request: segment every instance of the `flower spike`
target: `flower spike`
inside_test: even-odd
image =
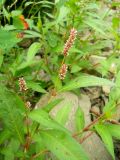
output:
[[[70,32],[70,35],[66,43],[65,44],[63,51],[64,56],[67,56],[68,54],[69,49],[71,48],[76,38],[77,32],[77,30],[73,28],[72,28]]]

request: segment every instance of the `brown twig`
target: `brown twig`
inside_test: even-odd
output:
[[[109,119],[104,120],[110,123],[120,125],[120,124],[117,120]],[[97,116],[97,117],[101,115],[102,114],[100,114],[92,109],[91,108],[90,112]]]
[[[88,135],[84,136],[81,140],[80,138],[80,143],[84,143],[82,142],[84,141],[91,136],[94,132],[92,130]]]
[[[106,120],[106,121],[113,124],[120,125],[120,123],[118,121],[111,119],[110,119]]]
[[[93,109],[91,107],[90,112],[92,113],[97,116],[97,117],[101,115],[101,114],[97,112]]]
[[[24,152],[27,152],[30,146],[31,142],[31,138],[28,134],[25,141],[24,150]]]
[[[101,119],[104,115],[105,114],[101,114],[100,116],[93,121],[88,125],[81,131],[73,134],[72,137],[74,137],[74,138],[84,132],[89,130],[91,126],[92,126],[96,123],[97,123],[99,119]]]
[[[72,135],[73,138],[74,136],[74,138],[81,134],[82,133],[89,130],[91,126],[98,122],[98,120],[104,116],[104,114],[100,114],[92,109],[90,111],[97,116],[97,118],[83,129],[83,130]],[[104,120],[110,123],[120,125],[120,123],[118,121],[109,119],[107,120],[108,119]],[[91,131],[89,134],[81,139],[80,142],[81,143],[89,137],[95,132]]]

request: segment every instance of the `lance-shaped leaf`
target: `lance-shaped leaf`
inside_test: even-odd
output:
[[[4,57],[3,56],[1,52],[0,53],[0,68],[3,62]]]
[[[43,105],[43,109],[47,112],[49,112],[57,105],[64,99],[62,98],[57,99],[53,100],[44,106]]]
[[[112,136],[118,139],[120,139],[120,125],[110,124],[105,127],[107,127],[109,131]]]
[[[2,85],[0,83],[0,117],[3,121],[4,125],[11,131],[11,134],[17,137],[22,144],[23,142],[24,133],[23,124],[24,126],[23,121],[23,115],[25,111],[25,107],[24,104],[20,98],[14,93],[8,90]]]
[[[107,149],[112,156],[113,159],[115,160],[114,149],[112,138],[112,137],[107,127],[108,126],[106,126],[102,124],[99,124],[95,125],[95,128],[98,133],[102,139]]]
[[[78,142],[76,141],[69,135],[61,131],[53,130],[52,131],[42,132],[41,130],[40,134],[43,141],[48,150],[49,150],[60,160],[88,160],[87,156],[82,148],[80,144],[76,143]]]
[[[69,115],[69,114],[72,108],[71,104],[66,104],[66,105],[61,107],[59,111],[57,113],[55,117],[55,120],[59,123],[63,125],[65,125],[68,119]]]
[[[41,126],[46,128],[47,129],[51,129],[49,130],[54,129],[61,130],[68,133],[67,129],[66,129],[63,127],[58,123],[51,118],[48,113],[41,109],[35,109],[37,110],[33,110],[29,115],[30,118],[35,121],[39,123]]]
[[[11,134],[9,130],[7,129],[3,129],[3,131],[0,131],[0,146],[2,144],[11,137]]]
[[[107,85],[112,86],[115,84],[109,80],[102,78],[100,78],[98,77],[85,74],[81,74],[80,76],[74,79],[69,82],[59,90],[60,92],[65,91],[73,90],[81,87],[85,87],[96,86],[100,86]]]
[[[29,61],[33,60],[34,57],[41,47],[41,44],[37,42],[36,42],[32,44],[29,48],[27,55],[27,61]]]
[[[80,107],[79,105],[78,108],[75,114],[75,120],[76,130],[79,131],[83,129],[85,124],[84,113]]]
[[[18,38],[17,35],[18,33],[14,31],[8,31],[1,29],[0,30],[0,49],[3,51],[8,51],[13,47],[19,42],[23,39],[22,38]]]
[[[42,93],[48,93],[45,91],[46,90],[42,88],[40,84],[32,81],[27,81],[27,87],[33,89],[31,90],[36,91]]]

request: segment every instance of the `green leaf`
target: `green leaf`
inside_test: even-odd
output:
[[[67,16],[69,12],[69,9],[67,7],[63,6],[61,6],[59,11],[59,15],[58,15],[56,20],[56,24],[59,23],[64,22],[62,21],[66,20]]]
[[[33,4],[35,2],[26,2],[25,5],[26,8],[27,6]]]
[[[77,143],[72,137],[67,134],[64,134],[66,133],[60,131],[54,130],[55,131],[40,132],[41,137],[48,150],[49,150],[60,160],[88,160],[88,159],[85,153],[80,144]]]
[[[0,9],[1,9],[6,0],[0,0]]]
[[[105,36],[106,36],[105,29],[106,28],[105,25],[103,26],[101,25],[105,23],[102,23],[104,22],[99,19],[100,20],[98,20],[90,18],[89,19],[87,18],[88,19],[84,21],[84,23],[91,27],[96,31],[100,33]]]
[[[112,136],[118,139],[120,139],[120,125],[110,124],[109,126],[107,123],[106,127],[107,127],[109,131]]]
[[[5,9],[3,5],[3,13],[5,17],[6,17],[9,22],[10,20],[10,15],[6,9]]]
[[[117,87],[120,87],[120,71],[119,71],[116,76],[116,81],[115,82]]]
[[[63,100],[63,98],[59,99],[56,99],[52,101],[43,107],[43,109],[47,112],[51,112],[49,111],[53,108]]]
[[[33,141],[36,143],[35,148],[36,154],[42,152],[44,150],[46,150],[46,148],[43,141],[42,140],[42,139],[39,134],[35,134],[34,138],[33,136]],[[45,160],[46,155],[45,154],[41,154],[37,159],[37,156],[35,160]]]
[[[84,113],[79,105],[78,108],[75,114],[75,123],[77,131],[79,131],[83,129],[85,125]]]
[[[46,90],[42,88],[39,83],[38,83],[31,81],[26,81],[28,89],[29,88],[30,88],[34,91],[36,91],[42,93],[48,93],[45,91]]]
[[[3,58],[4,58],[3,54],[0,53],[0,68],[3,62]]]
[[[41,46],[41,44],[37,42],[34,43],[29,47],[27,55],[27,61],[32,61],[37,52],[40,50]]]
[[[60,108],[60,109],[57,113],[55,117],[55,120],[59,123],[63,125],[65,125],[66,122],[69,116],[69,114],[72,108],[71,104],[67,104],[63,106]]]
[[[3,51],[8,51],[13,47],[19,42],[23,39],[20,38],[17,38],[17,32],[8,31],[1,29],[0,30],[0,49]]]
[[[37,3],[31,2],[27,2],[25,3],[25,7],[27,7],[27,6],[32,4],[36,5],[41,4],[47,4],[54,5],[54,3],[53,2],[45,1],[41,1],[39,2],[35,2]]]
[[[24,69],[28,67],[33,66],[37,63],[39,63],[34,60],[32,61],[24,61],[20,64],[17,66],[16,71],[18,71]]]
[[[59,77],[57,76],[59,75],[52,75],[51,78],[52,82],[53,82],[55,87],[57,90],[61,89],[62,85],[62,83]]]
[[[3,129],[3,131],[0,131],[0,145],[4,143],[4,141],[8,140],[9,137],[10,139],[11,134],[9,130],[7,129]]]
[[[2,150],[2,154],[6,155],[5,156],[5,160],[9,160],[7,159],[12,160],[17,159],[15,158],[17,153],[20,146],[20,145],[19,141],[14,138],[12,139],[11,140],[8,145],[9,146],[7,146]]]
[[[24,29],[24,25],[22,21],[20,20],[19,16],[14,16],[13,19],[13,24],[16,29]]]
[[[61,130],[67,132],[68,132],[67,129],[64,128],[58,123],[52,119],[50,118],[49,114],[44,111],[45,110],[39,109],[35,109],[37,110],[33,110],[29,115],[30,118],[35,121],[39,123],[44,127],[48,129],[54,129]]]
[[[120,6],[120,2],[112,2],[112,7],[117,6],[115,7],[119,7]]]
[[[21,100],[16,94],[12,92],[7,90],[4,86],[0,84],[0,117],[3,121],[5,125],[8,129],[9,131],[10,129],[11,134],[17,137],[22,144],[23,142],[24,137],[23,122],[23,115],[25,111],[25,107],[23,102]]]
[[[25,30],[24,32],[26,33],[24,37],[27,38],[33,38],[37,37],[41,38],[41,34],[37,32],[30,30]]]
[[[112,116],[107,118],[110,118],[114,115],[112,114],[116,114],[117,109],[116,105],[116,101],[118,104],[120,100],[120,72],[118,72],[116,76],[115,87],[112,88],[109,95],[109,99],[108,103],[104,106],[103,111],[105,113],[110,115]]]
[[[106,79],[97,77],[95,76],[93,76],[85,74],[81,74],[81,75],[73,80],[72,80],[66,84],[66,85],[62,87],[63,88],[58,91],[61,91],[59,92],[72,90],[83,87],[98,86],[106,85],[113,86],[114,84],[114,83]]]
[[[114,160],[115,160],[114,149],[112,138],[112,137],[107,127],[107,126],[101,124],[97,124],[96,126],[95,124],[95,128],[98,133],[101,137],[107,149],[112,156]]]
[[[49,44],[51,47],[55,47],[57,44],[58,40],[58,36],[56,34],[49,32],[47,36],[47,40]]]
[[[74,64],[71,69],[71,73],[75,73],[81,70],[81,68],[78,64]]]
[[[20,17],[19,17],[22,13],[22,10],[13,10],[11,11],[11,15],[14,19],[14,17],[18,17],[19,19],[20,21]]]
[[[112,118],[114,113],[115,114],[116,114],[117,108],[116,109],[116,104],[114,100],[115,99],[111,100],[110,97],[108,103],[104,106],[103,110],[103,114],[104,112],[108,118]],[[118,96],[116,94],[113,95]],[[115,91],[115,93],[116,93],[116,92]],[[110,94],[111,94],[111,93],[110,92]],[[113,94],[113,93],[112,92],[112,94]]]
[[[50,18],[54,19],[54,16],[51,14],[47,12],[42,11],[44,12],[42,13],[44,13]],[[43,7],[48,8],[52,8],[52,7],[48,5],[44,5]],[[52,44],[53,44],[53,43],[52,42]]]

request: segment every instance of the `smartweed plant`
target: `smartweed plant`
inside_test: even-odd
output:
[[[18,1],[12,1],[7,7],[7,1],[0,2],[1,15],[0,38],[0,160],[7,160],[44,160],[48,159],[69,160],[88,160],[89,158],[87,154],[84,150],[81,144],[95,132],[100,136],[112,158],[115,159],[113,140],[112,138],[120,139],[120,128],[118,111],[120,104],[120,69],[119,56],[120,40],[118,31],[119,25],[119,15],[116,8],[119,7],[119,3],[110,3],[104,2],[105,12],[103,13],[100,8],[103,4],[103,2],[95,1],[81,1],[77,0],[49,2],[50,1],[41,1],[27,2],[23,0],[18,7]],[[65,124],[60,123],[54,118],[50,116],[50,111],[63,100],[61,99],[56,99],[57,95],[70,91],[74,92],[75,94],[80,95],[80,89],[86,87],[94,87],[109,86],[110,90],[108,97],[108,101],[103,108],[102,112],[98,113],[91,109],[94,120],[85,127],[85,119],[82,108],[76,111],[76,118],[75,125],[76,131],[72,134],[65,126]],[[35,108],[37,100],[44,95],[50,95],[46,105],[39,108]],[[67,119],[66,115],[69,115],[69,110],[63,110],[58,114]],[[90,61],[93,57],[97,57],[97,62]],[[26,9],[30,9],[29,13],[25,13]],[[109,55],[105,55],[110,51]],[[112,14],[112,21],[110,18]]]

